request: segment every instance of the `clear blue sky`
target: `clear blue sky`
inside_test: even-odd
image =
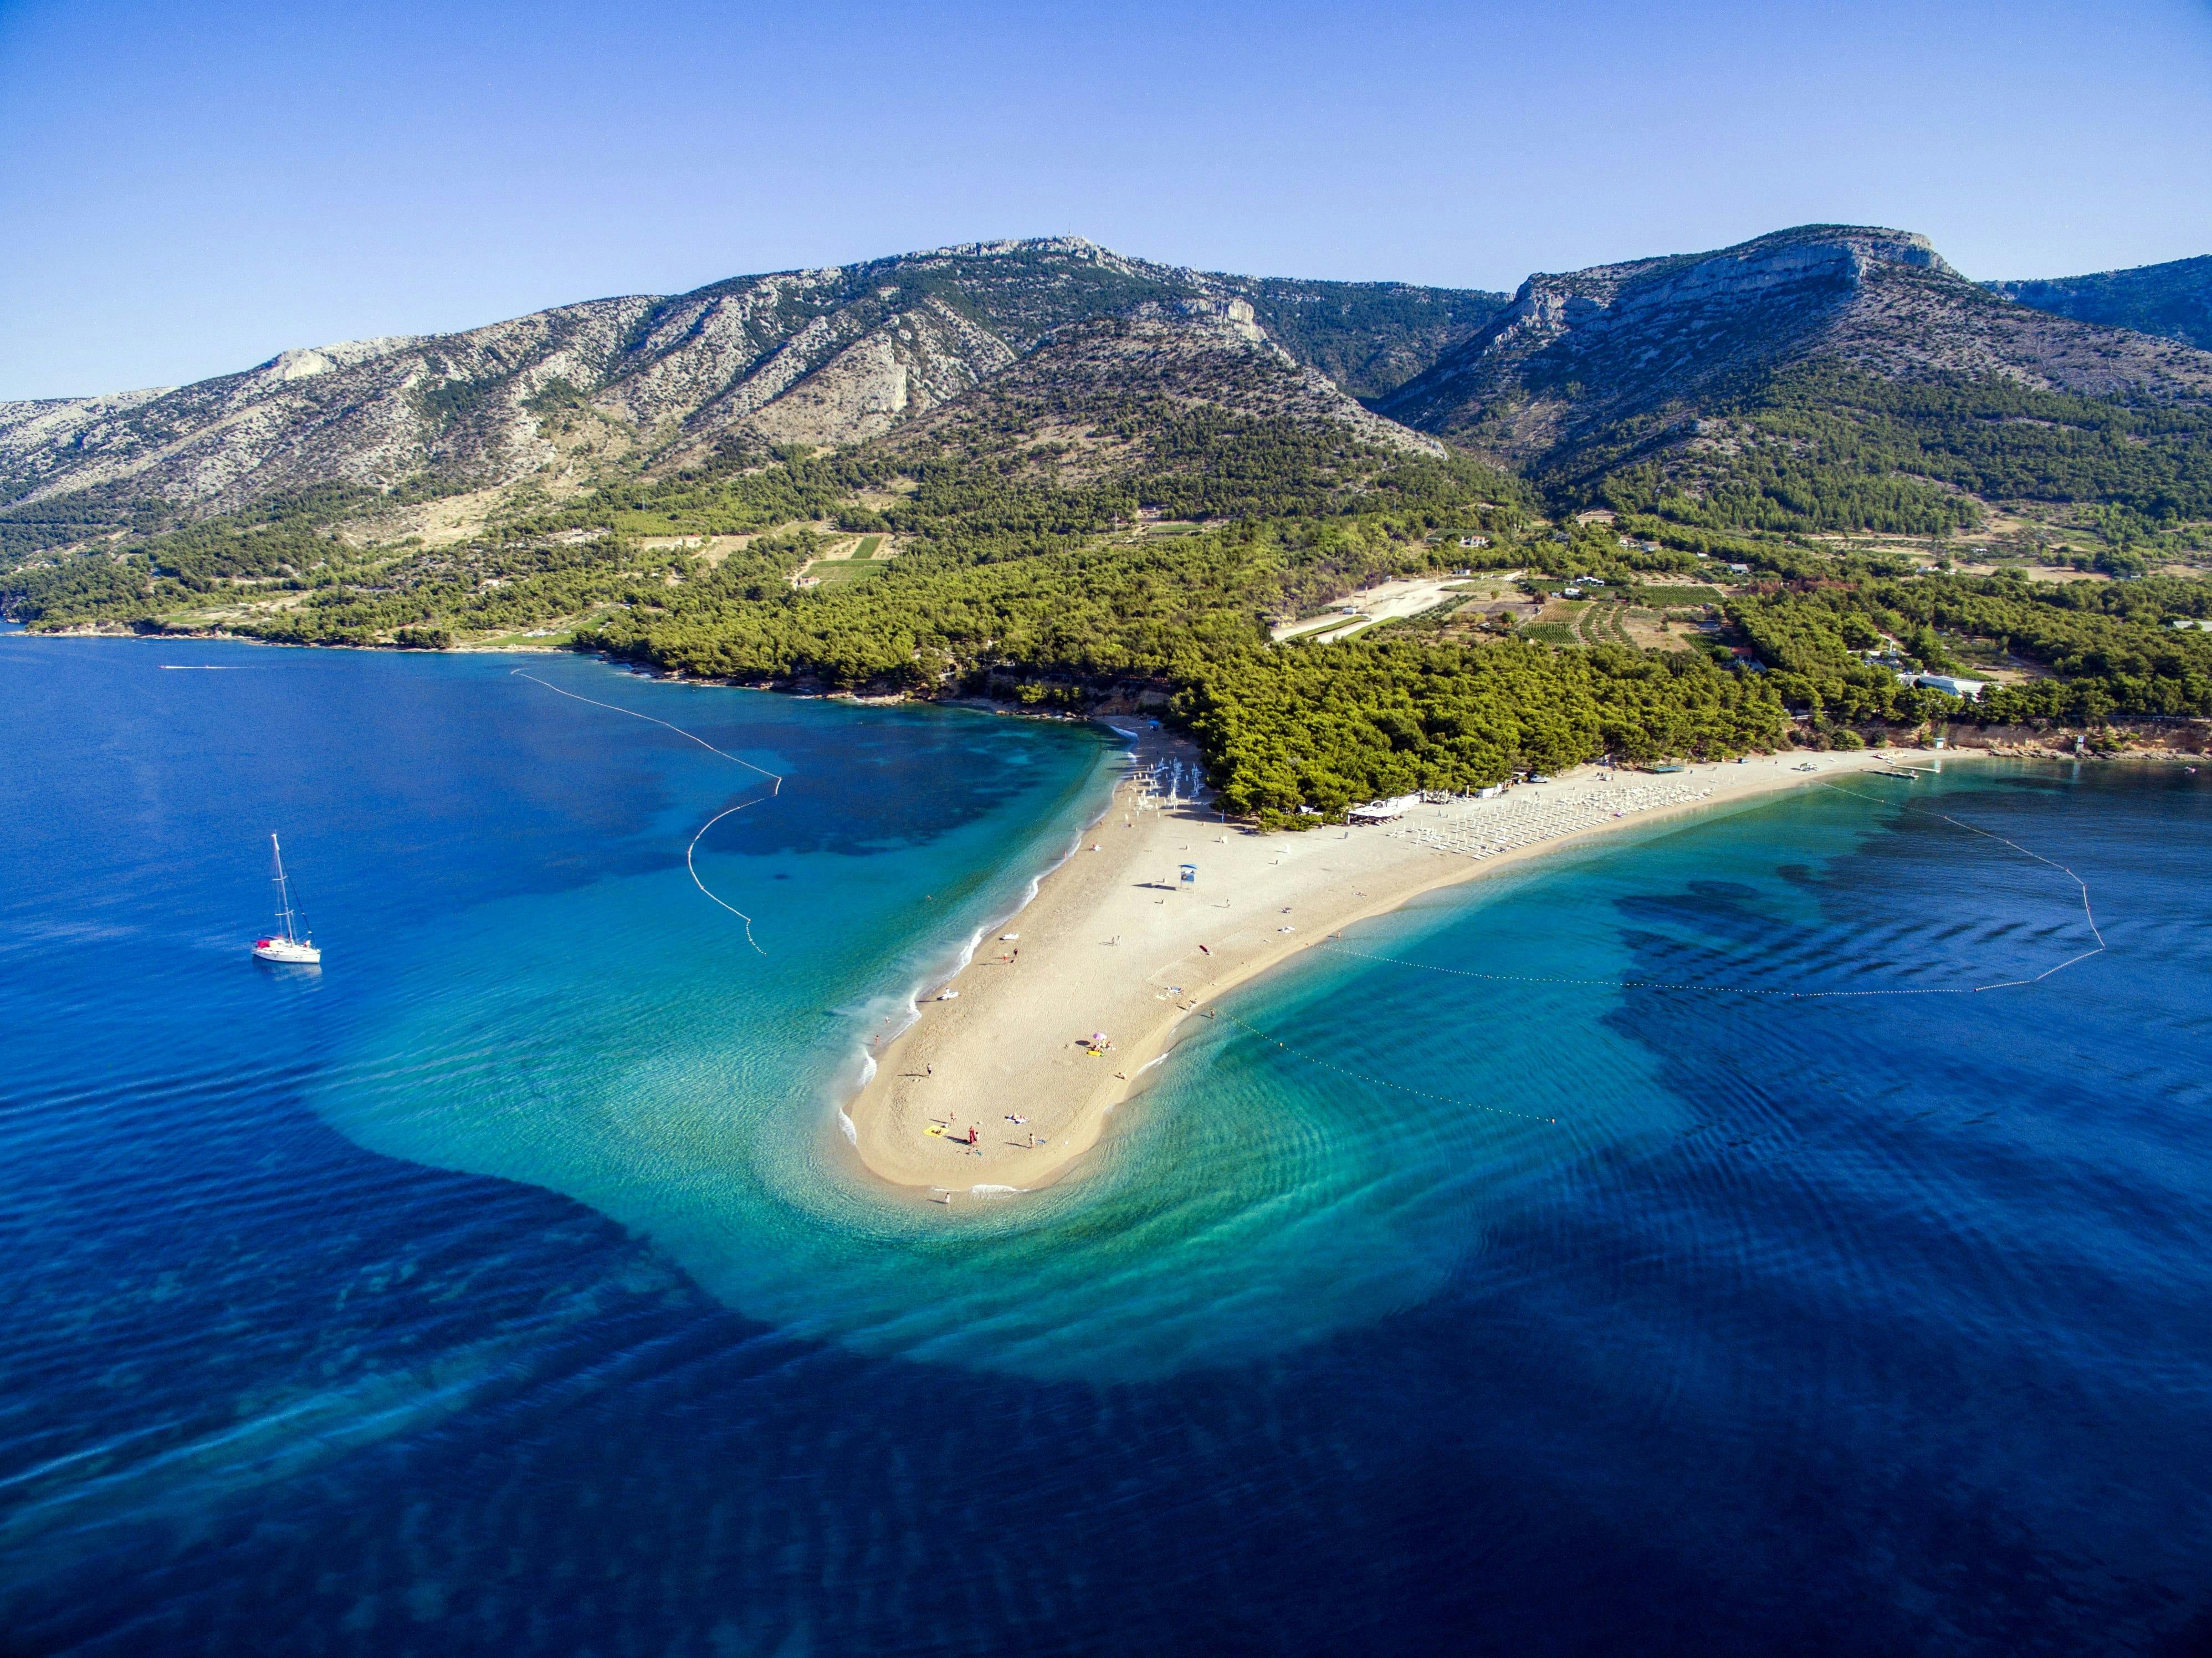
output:
[[[835,263],[981,237],[1078,232],[1132,254],[1237,271],[1512,288],[1528,271],[1717,246],[1808,220],[1872,222],[1923,230],[1971,276],[2054,276],[2212,252],[2212,3],[2118,0],[2098,4],[1565,0],[1559,3],[994,4],[467,4],[0,0],[0,397],[53,396],[178,382],[247,366],[295,344],[467,326],[567,301],[630,291],[675,292],[732,274]]]

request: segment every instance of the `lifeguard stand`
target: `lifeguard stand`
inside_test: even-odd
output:
[[[1180,865],[1180,884],[1187,886],[1195,885],[1197,882],[1197,865],[1187,863]]]

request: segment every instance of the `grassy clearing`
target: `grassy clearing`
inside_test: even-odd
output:
[[[1309,641],[1336,641],[1376,624],[1374,619],[1364,615],[1352,615],[1300,636]]]
[[[568,648],[574,641],[576,624],[568,624],[556,629],[523,630],[466,641],[470,648],[496,650],[561,650]]]

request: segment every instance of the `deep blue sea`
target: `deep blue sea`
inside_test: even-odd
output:
[[[944,709],[867,708],[650,681],[592,661],[0,638],[0,1654],[805,1655],[820,1654],[2204,1655],[2212,1638],[2212,775],[2148,765],[1954,764],[1941,780],[1860,779],[1643,829],[1429,897],[1242,990],[1176,1049],[1075,1181],[949,1210],[886,1196],[855,1176],[838,1119],[867,1042],[1066,849],[1120,763],[1111,732]],[[256,966],[274,830],[326,959],[319,972]]]

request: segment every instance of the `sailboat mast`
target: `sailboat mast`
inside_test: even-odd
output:
[[[277,888],[277,916],[284,938],[289,942],[296,942],[293,912],[289,898],[288,884],[282,864],[281,852],[276,835],[272,833],[271,841],[275,872],[274,879]]]

